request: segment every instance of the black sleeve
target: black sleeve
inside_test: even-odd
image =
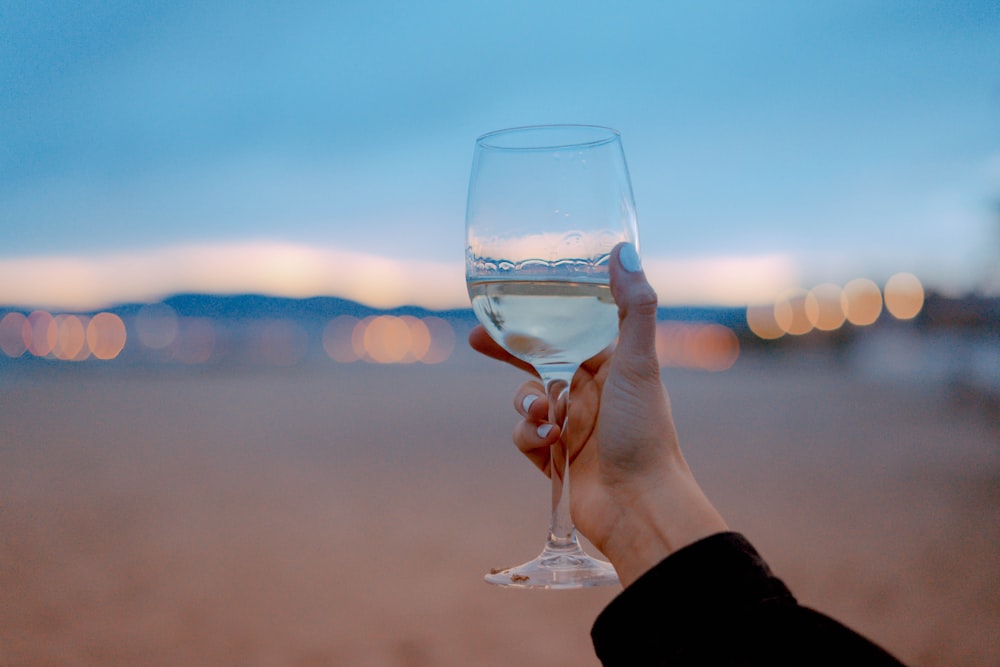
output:
[[[596,652],[605,667],[657,665],[685,666],[690,665],[732,666],[770,665],[852,665],[900,667],[901,663],[878,646],[825,615],[799,605],[784,584],[774,576],[750,543],[738,533],[718,533],[675,552],[623,591],[598,617],[591,632]]]

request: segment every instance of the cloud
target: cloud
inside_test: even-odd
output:
[[[658,293],[661,305],[699,304],[704,305],[736,306],[771,301],[780,293],[800,283],[800,267],[789,255],[763,255],[759,256],[708,257],[681,259],[643,258],[643,265],[648,279]]]
[[[418,305],[433,309],[464,308],[469,304],[464,282],[464,267],[461,261],[436,261],[397,259],[331,247],[315,247],[281,242],[257,241],[230,244],[186,245],[137,252],[78,256],[56,256],[0,260],[0,304],[12,307],[78,311],[94,310],[116,304],[154,302],[175,293],[245,294],[253,293],[300,298],[328,295],[354,300],[374,307],[387,308],[403,305]],[[766,300],[797,282],[798,267],[786,256],[729,257],[676,260],[645,258],[646,272],[665,304],[739,305]]]
[[[118,303],[155,301],[176,293],[195,292],[219,294],[256,293],[297,298],[325,295],[339,296],[377,307],[390,307],[418,303],[434,310],[468,305],[462,266],[458,263],[390,259],[363,253],[282,243],[260,241],[230,244],[177,246],[140,252],[74,257],[42,257],[0,260],[0,302],[9,306],[88,311]]]

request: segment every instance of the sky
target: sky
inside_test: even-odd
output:
[[[32,2],[0,3],[0,304],[83,309],[119,301],[151,301],[177,291],[333,294],[387,307],[405,302],[439,308],[468,305],[463,278],[465,197],[475,137],[502,127],[563,122],[608,125],[621,132],[635,190],[643,261],[664,303],[747,303],[787,287],[913,272],[931,287],[953,292],[1000,288],[1000,4],[994,0],[758,2],[580,1],[281,2]]]

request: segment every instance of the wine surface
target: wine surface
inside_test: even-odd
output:
[[[510,281],[471,281],[468,286],[475,314],[493,338],[510,353],[535,366],[554,364],[579,364],[603,349],[618,335],[618,311],[608,284],[579,282],[514,280]]]

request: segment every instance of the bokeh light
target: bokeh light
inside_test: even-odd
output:
[[[410,329],[404,321],[397,317],[382,314],[367,321],[362,338],[365,354],[377,363],[393,363],[402,361],[409,349],[411,342]]]
[[[727,327],[712,323],[693,323],[661,322],[657,324],[656,347],[659,364],[664,367],[677,367],[718,372],[732,367],[739,355],[739,342],[735,333]]]
[[[365,348],[364,337],[367,326],[374,318],[374,316],[369,316],[358,321],[352,330],[351,335],[351,345],[355,355],[360,359],[370,361],[371,360]]]
[[[869,279],[859,278],[849,281],[843,288],[842,302],[846,318],[850,323],[859,326],[867,326],[877,321],[882,309],[882,296],[878,285]]]
[[[708,324],[699,328],[689,339],[690,355],[697,367],[704,370],[716,372],[728,369],[735,363],[739,355],[739,342],[734,332],[729,328],[719,324]]]
[[[684,350],[684,337],[686,333],[686,326],[678,323],[670,322],[657,322],[655,344],[658,361],[661,367],[678,366],[682,365]]]
[[[90,356],[90,349],[86,338],[87,320],[76,315],[64,315],[56,315],[54,319],[57,331],[56,342],[52,353],[58,360],[81,361]]]
[[[843,304],[843,291],[838,285],[831,283],[823,283],[812,288],[806,296],[804,305],[806,316],[812,326],[821,331],[833,331],[841,327],[846,319]]]
[[[86,329],[86,341],[94,357],[103,360],[110,360],[116,358],[124,347],[126,340],[126,328],[121,318],[111,312],[101,312],[94,316],[89,322]]]
[[[17,358],[23,355],[27,350],[25,331],[27,326],[27,317],[20,312],[8,312],[0,321],[0,350],[9,357]]]
[[[754,334],[760,338],[766,340],[774,340],[782,337],[786,332],[780,327],[775,319],[775,310],[773,304],[769,303],[767,304],[756,304],[748,306],[746,316],[747,325]]]
[[[429,330],[421,319],[411,316],[405,315],[398,318],[408,327],[410,344],[402,360],[403,363],[411,363],[422,360],[427,354],[431,345],[431,336]]]
[[[178,334],[171,347],[173,359],[183,364],[193,365],[205,363],[211,359],[216,347],[216,332],[211,320],[204,318],[182,318],[179,322]]]
[[[894,318],[902,320],[912,319],[918,315],[924,305],[924,290],[920,281],[915,275],[908,273],[897,273],[889,278],[884,287],[884,295],[885,307]]]
[[[57,341],[58,333],[56,322],[54,317],[46,311],[36,310],[28,315],[25,331],[25,341],[28,352],[37,357],[45,357],[51,354]]]
[[[793,335],[803,335],[810,332],[814,326],[807,313],[806,304],[808,293],[802,289],[787,290],[774,304],[774,317],[777,324],[784,332]]]
[[[9,357],[16,358],[27,352],[34,356],[65,361],[84,361],[93,355],[97,359],[106,360],[116,358],[123,348],[126,340],[125,325],[119,317],[111,313],[103,312],[89,319],[86,315],[64,314],[54,315],[46,311],[36,310],[27,316],[14,312],[6,314],[0,321],[0,350]]]
[[[168,348],[176,339],[179,331],[178,317],[176,311],[169,305],[162,303],[144,305],[135,316],[135,329],[137,337],[142,344],[150,349],[159,350]]]
[[[358,318],[348,315],[341,315],[330,320],[324,328],[322,336],[322,343],[325,352],[332,360],[343,363],[350,363],[358,360],[362,357],[356,352],[352,342],[352,335],[359,321]]]
[[[422,319],[430,335],[430,345],[427,351],[420,360],[423,364],[436,364],[444,362],[451,356],[456,344],[456,336],[452,325],[447,321],[439,317],[429,316]]]
[[[412,316],[372,315],[360,320],[351,316],[344,315],[333,318],[324,328],[322,341],[325,353],[334,361],[348,363],[360,360],[383,364],[397,363],[408,364],[419,362],[426,364],[441,363],[449,358],[454,349],[456,335],[451,325],[443,319],[431,316],[422,318]]]

